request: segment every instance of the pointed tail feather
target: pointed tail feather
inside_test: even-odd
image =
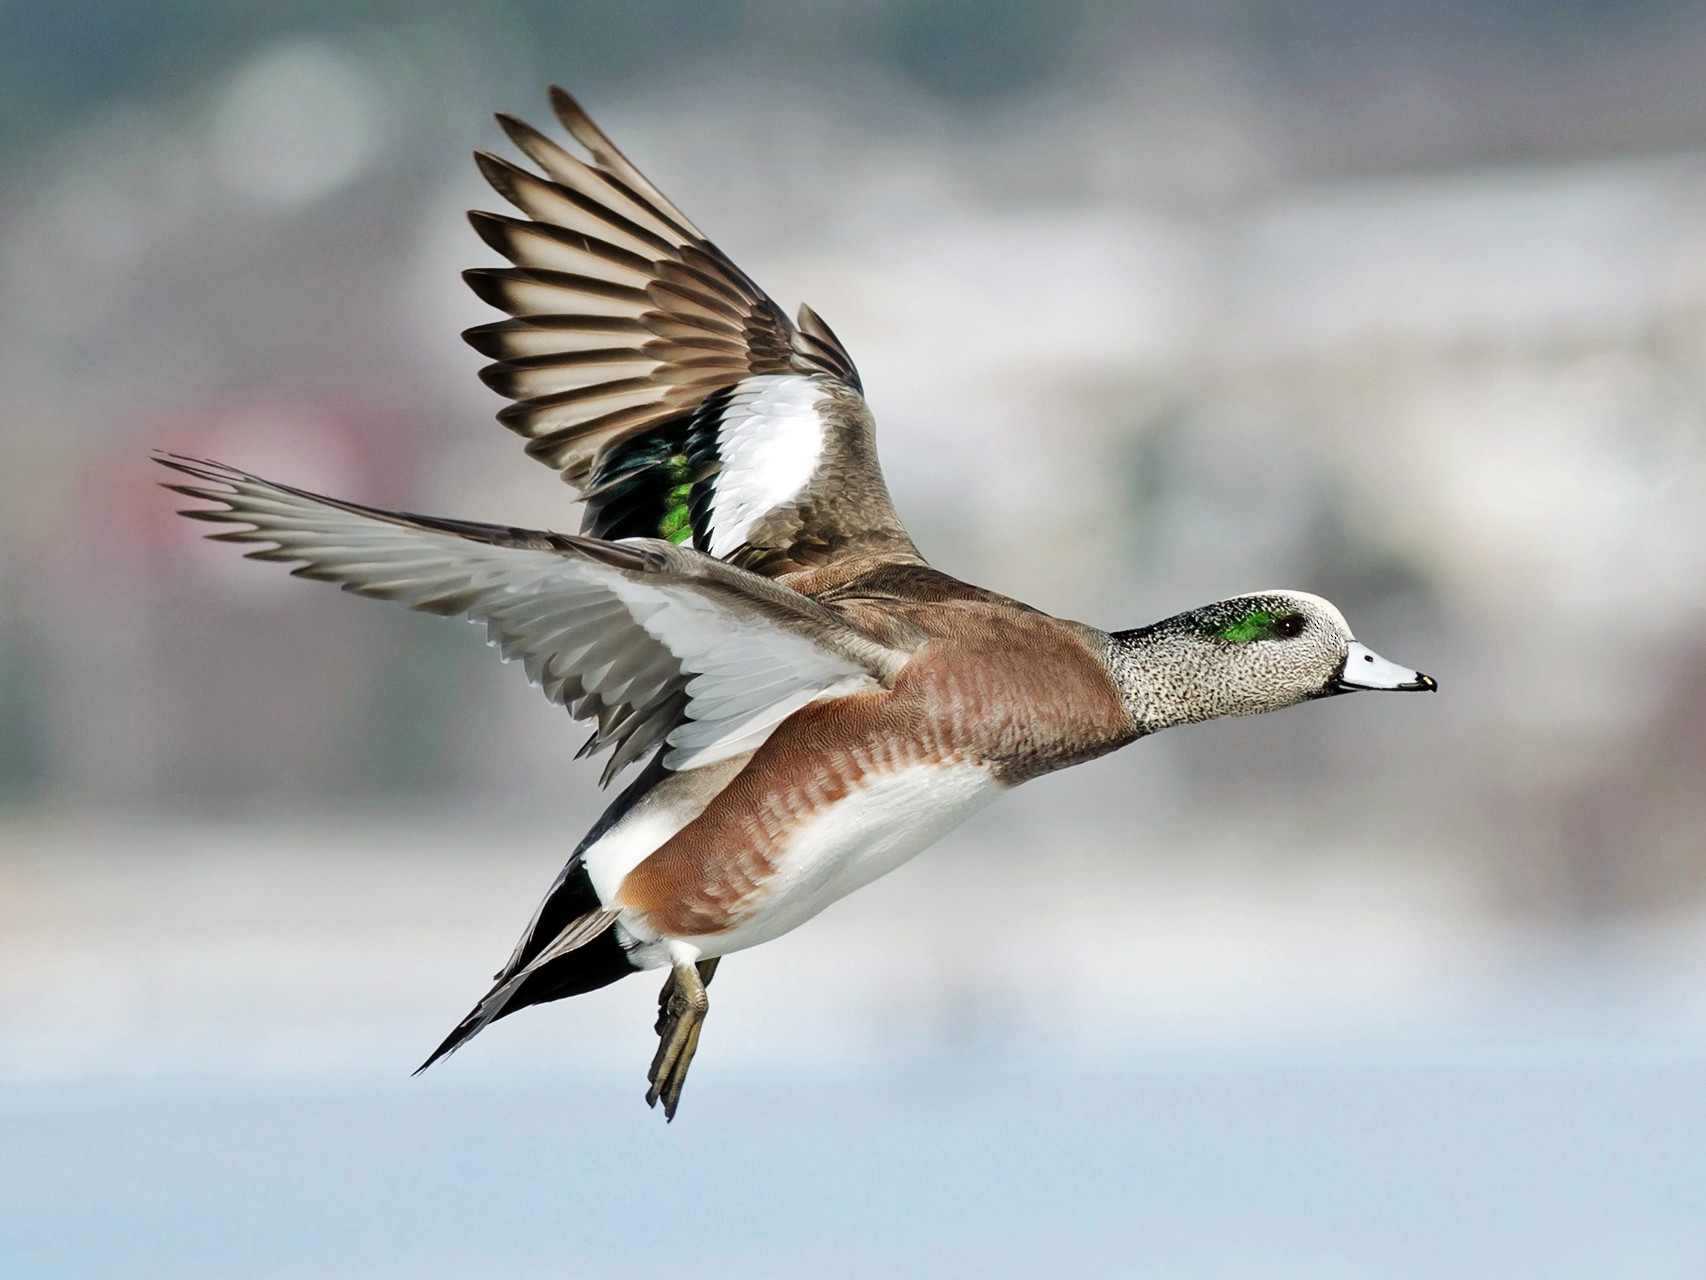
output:
[[[412,1074],[417,1075],[467,1042],[492,1022],[528,1006],[582,994],[608,985],[636,971],[612,928],[620,912],[605,910],[585,914],[567,927],[523,969],[504,975]]]

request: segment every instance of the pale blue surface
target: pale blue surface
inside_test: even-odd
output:
[[[1470,1049],[1144,1059],[1118,1080],[1037,1067],[981,1070],[964,1061],[827,1083],[816,1100],[801,1081],[701,1064],[673,1128],[642,1107],[632,1078],[493,1084],[473,1061],[425,1078],[9,1086],[0,1104],[0,1276],[24,1278],[283,1277],[1061,1275],[1417,1280],[1697,1277],[1706,1273],[1706,1063],[1674,1049],[1521,1044]]]

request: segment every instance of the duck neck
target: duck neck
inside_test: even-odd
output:
[[[1108,634],[1107,660],[1118,691],[1140,734],[1151,734],[1170,727],[1199,722],[1238,712],[1242,709],[1227,704],[1227,690],[1220,688],[1200,643],[1192,644],[1189,637],[1164,624]]]

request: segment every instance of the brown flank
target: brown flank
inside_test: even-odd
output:
[[[828,587],[818,600],[876,633],[905,628],[924,639],[889,687],[811,704],[785,720],[703,812],[627,874],[612,904],[638,911],[661,936],[688,937],[724,932],[756,908],[798,829],[871,780],[921,764],[985,763],[1006,786],[1098,756],[1132,741],[1138,734],[1100,659],[1098,634],[1083,625],[1055,619],[920,565],[872,568],[851,581],[807,584],[801,574],[791,585]]]

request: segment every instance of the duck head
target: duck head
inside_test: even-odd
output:
[[[1430,677],[1382,658],[1356,640],[1339,610],[1326,600],[1308,593],[1275,590],[1242,595],[1196,608],[1145,627],[1110,635],[1110,663],[1132,717],[1146,732],[1225,716],[1258,714],[1303,702],[1358,691],[1436,691],[1437,683]]]

